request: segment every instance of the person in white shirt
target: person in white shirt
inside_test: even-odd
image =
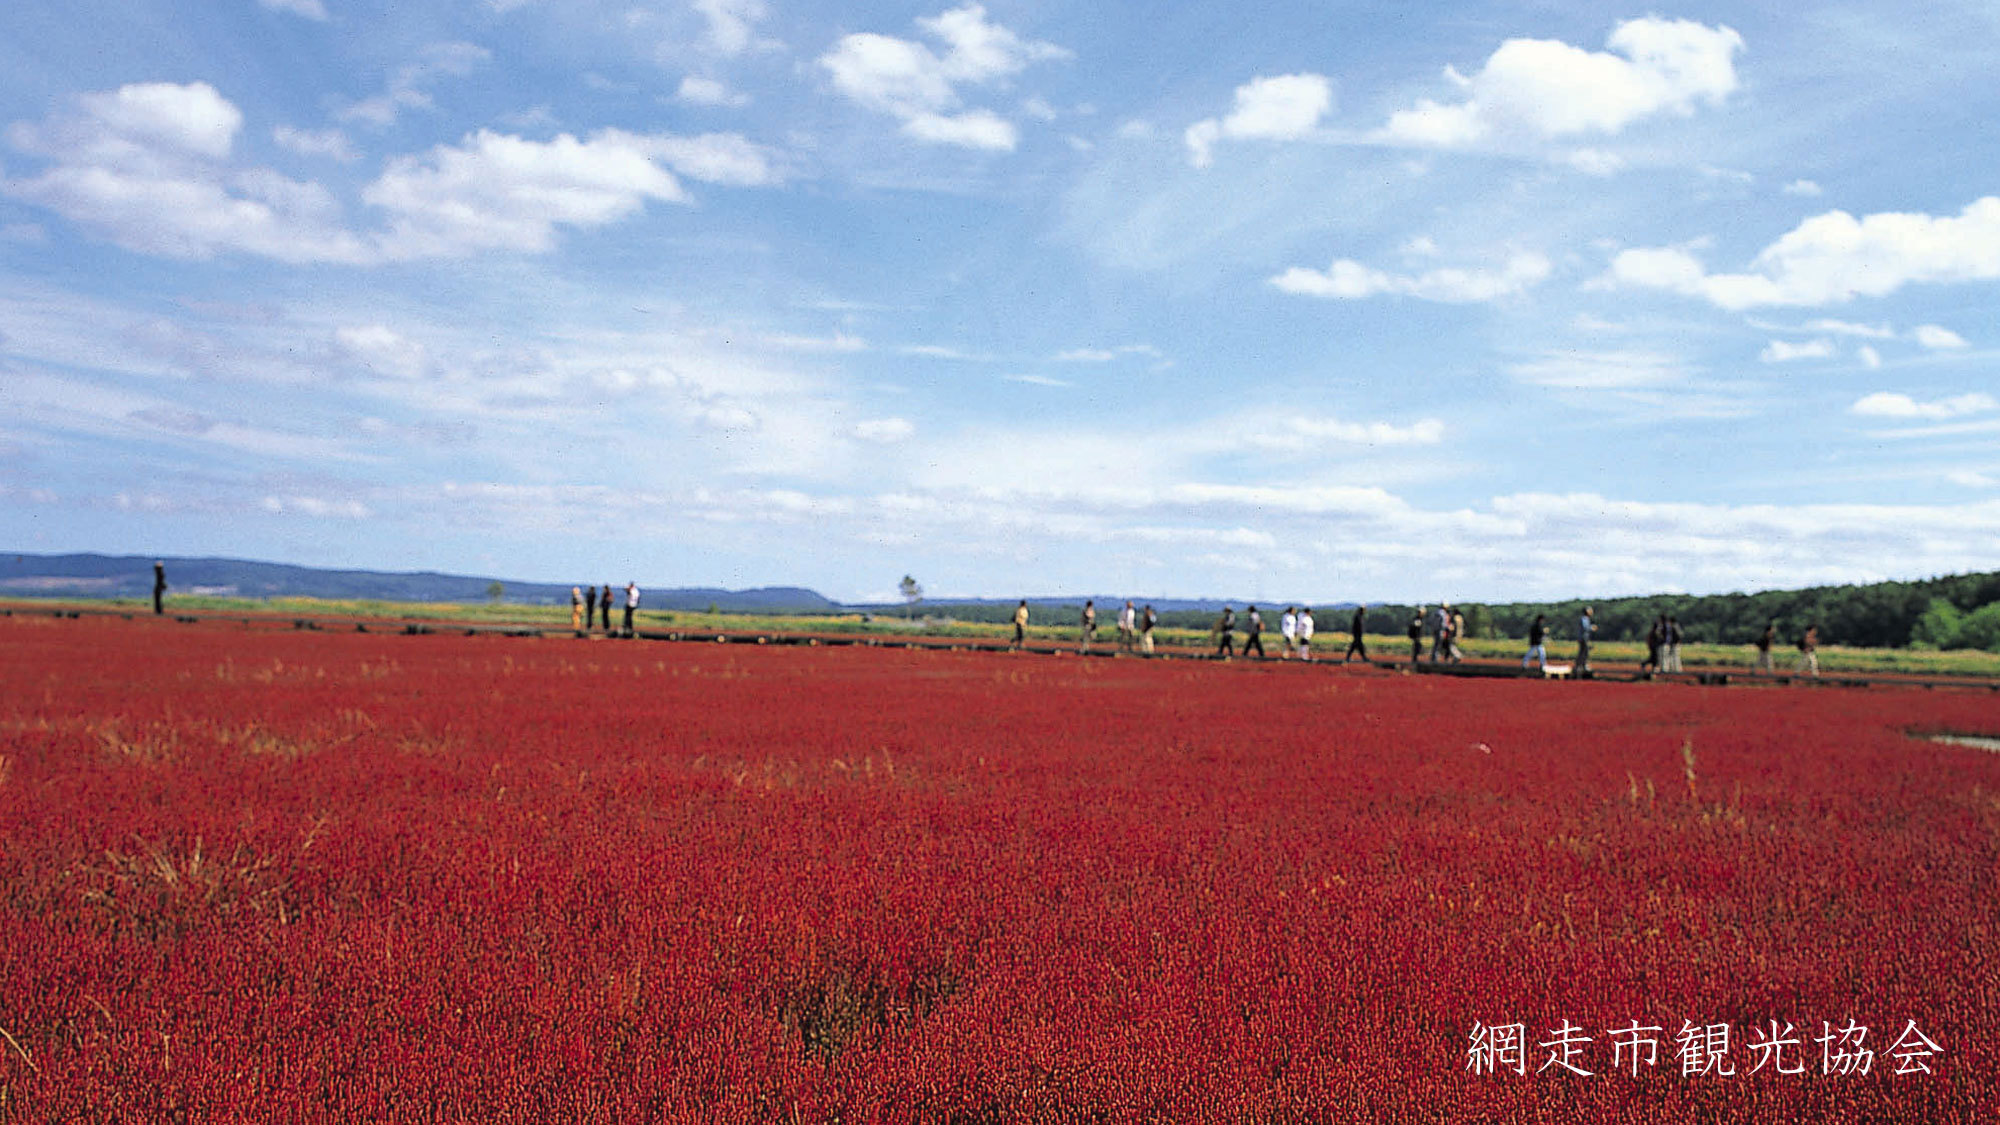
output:
[[[1297,630],[1297,617],[1295,608],[1288,606],[1281,617],[1280,629],[1283,640],[1283,657],[1288,658],[1295,654]]]
[[[1310,646],[1315,627],[1312,615],[1309,607],[1301,607],[1297,617],[1296,625],[1297,647],[1299,658],[1306,661],[1311,659]]]
[[[1133,602],[1127,600],[1118,618],[1121,650],[1128,652],[1134,651],[1136,645],[1137,623],[1136,611]]]
[[[641,594],[635,583],[629,582],[626,588],[626,596],[623,619],[623,635],[628,638],[635,637],[634,621],[636,610],[640,604]]]

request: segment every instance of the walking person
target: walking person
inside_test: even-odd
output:
[[[1247,638],[1243,647],[1243,654],[1247,659],[1253,646],[1260,660],[1266,659],[1266,653],[1260,637],[1264,626],[1257,606],[1251,605],[1247,611],[1246,633]]]
[[[1770,673],[1774,671],[1773,660],[1773,650],[1777,635],[1777,626],[1774,618],[1767,625],[1755,642],[1757,653],[1755,664],[1755,672]]]
[[[1016,651],[1023,649],[1025,642],[1025,632],[1029,619],[1029,612],[1026,600],[1022,598],[1013,614],[1014,635],[1011,648]]]
[[[1154,651],[1154,630],[1158,622],[1158,616],[1153,607],[1149,604],[1144,607],[1140,622],[1140,641],[1142,654],[1152,655]]]
[[[1304,661],[1311,661],[1311,641],[1315,627],[1310,606],[1301,607],[1297,620],[1297,643],[1299,660]]]
[[[1079,654],[1088,654],[1092,644],[1096,627],[1096,612],[1094,608],[1094,600],[1087,600],[1080,614],[1080,633]]]
[[[612,620],[612,590],[607,582],[602,588],[600,602],[600,607],[604,632],[608,636],[613,633]]]
[[[1817,657],[1817,650],[1819,639],[1817,624],[1813,623],[1808,625],[1796,643],[1799,650],[1798,672],[1818,678],[1820,673]]]
[[[1235,651],[1234,637],[1235,619],[1233,609],[1225,606],[1215,626],[1216,631],[1220,636],[1215,656],[1227,659],[1234,656]]]
[[[1448,652],[1450,662],[1455,663],[1463,662],[1463,653],[1458,642],[1464,634],[1465,625],[1463,613],[1458,610],[1453,610],[1450,617],[1450,630]]]
[[[1353,613],[1350,623],[1350,641],[1342,661],[1343,665],[1358,653],[1364,664],[1371,663],[1368,657],[1365,642],[1366,606],[1357,606]]]
[[[1578,622],[1577,639],[1576,674],[1580,677],[1590,674],[1590,655],[1594,629],[1593,607],[1585,606],[1582,611]]]
[[[1297,632],[1297,615],[1295,607],[1287,606],[1281,618],[1282,658],[1289,658],[1295,654]]]
[[[1663,645],[1663,662],[1665,671],[1677,673],[1684,671],[1681,661],[1680,646],[1684,635],[1675,615],[1668,615],[1665,620],[1665,627]]]
[[[1546,635],[1546,619],[1544,614],[1537,614],[1531,624],[1528,639],[1528,649],[1522,660],[1523,669],[1527,668],[1531,659],[1536,661],[1539,667],[1546,671],[1547,659],[1545,643]]]
[[[1438,663],[1449,642],[1450,612],[1449,603],[1442,603],[1435,612],[1430,624],[1431,647],[1428,661],[1433,664]]]
[[[627,582],[623,619],[623,636],[628,639],[635,636],[634,620],[636,611],[640,604],[642,594],[634,582]]]
[[[1412,665],[1418,664],[1421,658],[1423,632],[1426,612],[1425,608],[1420,606],[1409,622],[1407,632],[1411,645],[1411,653],[1410,658]]]
[[[153,594],[153,610],[156,615],[163,615],[163,597],[168,585],[165,577],[163,560],[156,560],[153,566],[154,571]]]
[[[584,635],[582,627],[583,595],[580,587],[572,586],[572,608],[571,623],[572,631],[575,636],[580,637]]]
[[[583,618],[583,634],[587,634],[595,625],[597,617],[598,597],[597,587],[593,585],[584,588],[585,600],[585,610]]]
[[[1137,620],[1133,602],[1127,599],[1118,619],[1118,625],[1120,637],[1120,647],[1122,651],[1129,653],[1134,651],[1137,638]]]

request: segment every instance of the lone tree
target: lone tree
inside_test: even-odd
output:
[[[923,592],[921,585],[911,576],[907,574],[899,582],[899,589],[906,604],[906,618],[912,615],[913,607],[922,600]]]
[[[504,598],[505,592],[504,584],[499,581],[491,581],[486,589],[486,594],[490,602],[497,604]]]

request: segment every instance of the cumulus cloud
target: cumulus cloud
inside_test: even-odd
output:
[[[988,21],[983,6],[971,3],[930,18],[917,19],[918,27],[944,46],[942,55],[926,43],[873,33],[847,34],[817,61],[837,91],[857,104],[902,120],[904,133],[918,141],[1000,151],[1013,149],[1019,141],[1015,125],[986,108],[965,109],[961,87],[999,83],[1038,61],[1070,57],[1069,51],[1051,44],[1024,40],[1010,30]]]
[[[908,420],[898,417],[862,421],[854,427],[853,436],[859,439],[879,444],[896,444],[907,440],[915,434],[915,426]]]
[[[708,26],[703,46],[718,54],[734,57],[757,43],[754,27],[768,15],[763,0],[693,0],[693,7],[704,17]]]
[[[1204,169],[1213,163],[1213,146],[1222,139],[1294,140],[1311,134],[1334,105],[1332,81],[1319,74],[1299,73],[1257,78],[1236,89],[1234,109],[1226,118],[1201,120],[1187,129],[1184,138],[1193,166]]]
[[[1607,42],[1607,52],[1591,52],[1556,40],[1514,39],[1504,42],[1474,75],[1465,76],[1447,67],[1447,77],[1462,90],[1462,100],[1443,103],[1427,99],[1393,114],[1375,136],[1386,142],[1444,148],[1468,147],[1491,141],[1533,141],[1593,135],[1614,136],[1636,121],[1664,113],[1688,115],[1701,105],[1718,106],[1739,86],[1733,58],[1744,46],[1741,35],[1726,26],[1711,27],[1690,21],[1647,17],[1618,23]]]
[[[286,12],[316,21],[325,21],[328,17],[321,0],[257,0],[267,10]]]
[[[404,109],[428,109],[434,104],[426,88],[442,77],[463,77],[491,58],[490,52],[474,44],[459,42],[444,42],[429,45],[420,51],[416,60],[400,67],[392,74],[384,92],[346,107],[336,115],[340,118],[384,127],[394,124]]]
[[[1761,306],[1816,306],[1887,295],[1909,284],[1962,282],[2000,278],[2000,197],[1986,196],[1968,205],[1957,216],[1935,216],[1917,213],[1877,213],[1858,218],[1839,210],[1809,218],[1758,254],[1744,273],[1710,273],[1691,251],[1679,248],[1643,248],[1621,251],[1613,260],[1605,281],[1609,284],[1662,290],[1705,300],[1725,309],[1738,310]]]
[[[1361,299],[1381,295],[1395,295],[1446,303],[1468,303],[1490,301],[1522,293],[1549,277],[1552,268],[1546,256],[1522,251],[1512,256],[1498,269],[1441,268],[1418,274],[1395,274],[1342,258],[1323,271],[1295,266],[1270,279],[1270,284],[1287,293],[1333,299]]]
[[[336,346],[346,355],[373,373],[401,379],[421,378],[429,368],[429,356],[423,346],[382,325],[340,327],[335,333]]]
[[[1445,427],[1439,419],[1424,419],[1402,426],[1386,422],[1358,422],[1327,416],[1289,416],[1273,426],[1261,427],[1244,436],[1244,442],[1250,446],[1281,451],[1302,452],[1327,444],[1370,446],[1399,446],[1436,445],[1444,439]]]
[[[718,80],[690,75],[683,78],[677,92],[678,99],[689,104],[729,107],[739,107],[749,103],[749,97],[734,91],[724,83]]]
[[[337,128],[313,131],[281,125],[272,130],[273,141],[281,147],[298,155],[314,157],[327,157],[344,163],[356,160],[358,156],[344,132]]]
[[[322,261],[353,262],[367,258],[366,246],[343,229],[340,205],[326,189],[314,183],[292,180],[268,169],[235,167],[228,161],[244,119],[238,108],[205,82],[187,84],[143,83],[78,98],[75,112],[61,113],[42,124],[19,123],[8,132],[15,148],[52,160],[38,175],[0,182],[5,194],[43,206],[129,250],[175,257],[204,258],[226,251],[248,252],[290,262]]]
[[[1964,338],[1952,330],[1936,325],[1920,325],[1913,330],[1913,337],[1921,347],[1931,350],[1942,350],[1961,349],[1970,346]]]
[[[439,146],[423,157],[398,157],[364,192],[364,199],[392,216],[386,244],[392,257],[450,256],[483,249],[546,250],[552,245],[556,226],[601,226],[637,212],[648,199],[684,203],[686,196],[675,177],[657,163],[646,139],[610,130],[583,141],[564,133],[544,143],[481,130],[457,146]]]
[[[1893,392],[1877,392],[1859,399],[1850,408],[1851,412],[1859,416],[1898,419],[1944,420],[1995,410],[2000,404],[1992,395],[1981,392],[1968,393],[1927,402],[1919,401],[1907,395]]]
[[[1784,194],[1803,197],[1817,197],[1823,194],[1821,186],[1812,180],[1806,179],[1797,179],[1787,184],[1783,189]]]
[[[1780,363],[1801,360],[1832,358],[1836,352],[1832,341],[1825,339],[1816,339],[1798,343],[1781,340],[1771,340],[1758,356],[1764,363]]]

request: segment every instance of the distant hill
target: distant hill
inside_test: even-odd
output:
[[[260,598],[281,596],[423,602],[484,602],[492,582],[501,581],[505,601],[523,604],[568,604],[570,586],[428,572],[383,572],[360,570],[332,570],[254,561],[212,558],[163,557],[172,594]],[[155,557],[139,556],[0,554],[0,596],[150,598]],[[657,589],[641,586],[648,609],[704,610],[712,605],[719,611],[746,613],[838,613],[843,607],[809,588],[775,587],[733,591],[714,588]]]

